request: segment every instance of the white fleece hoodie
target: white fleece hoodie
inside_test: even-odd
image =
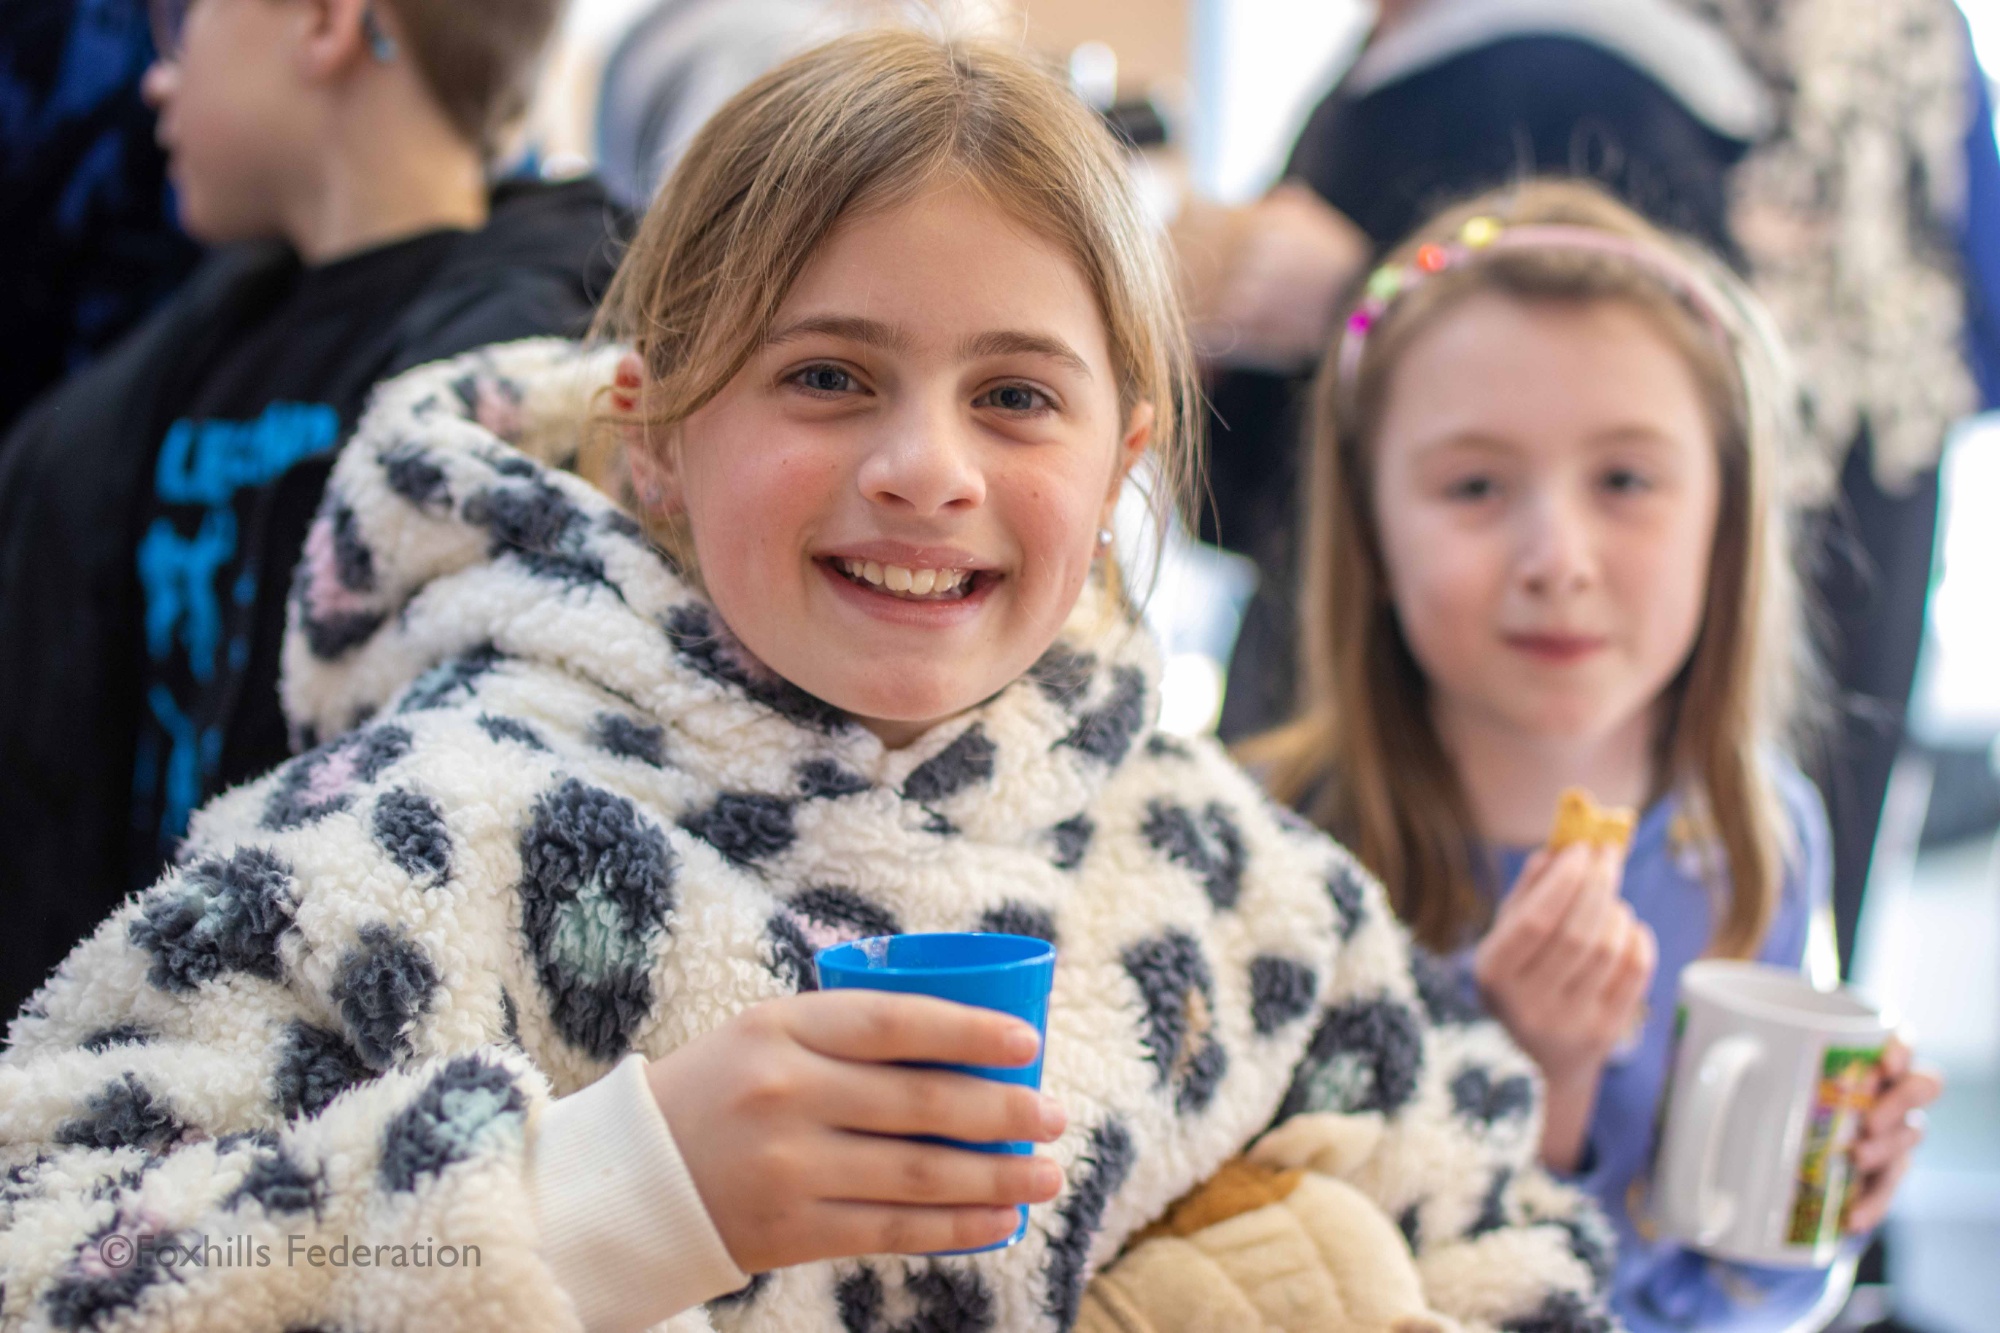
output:
[[[559,1330],[640,1327],[700,1300],[671,1327],[863,1333],[1066,1329],[1092,1268],[1274,1120],[1302,1109],[1381,1111],[1388,1131],[1362,1182],[1412,1240],[1432,1305],[1476,1329],[1601,1330],[1603,1239],[1589,1205],[1533,1167],[1539,1100],[1526,1058],[1429,978],[1374,886],[1340,847],[1271,805],[1216,747],[1155,732],[1157,661],[1144,635],[1123,623],[1095,633],[1088,606],[1027,678],[899,751],[761,667],[608,498],[512,446],[560,458],[613,354],[533,341],[422,368],[384,386],[338,464],[296,581],[284,702],[312,750],[200,812],[180,865],[81,944],[14,1023],[0,1066],[0,1323],[10,1328]],[[799,1266],[741,1285],[644,1087],[643,1066],[755,1003],[813,984],[812,950],[863,933],[981,929],[1042,935],[1059,947],[1044,1078],[1072,1121],[1054,1151],[1068,1183],[1013,1249],[960,1258],[881,1257]]]

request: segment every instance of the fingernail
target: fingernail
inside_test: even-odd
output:
[[[1060,1189],[1062,1181],[1062,1174],[1056,1163],[1045,1158],[1036,1158],[1031,1169],[1031,1186],[1037,1195],[1052,1195]]]
[[[1017,1063],[1026,1063],[1033,1060],[1041,1045],[1040,1035],[1033,1028],[1023,1024],[1014,1024],[1009,1027],[1004,1045],[1007,1055]]]
[[[1067,1120],[1066,1112],[1060,1103],[1052,1097],[1044,1095],[1040,1100],[1040,1113],[1041,1135],[1044,1140],[1051,1140],[1060,1136],[1066,1126]]]

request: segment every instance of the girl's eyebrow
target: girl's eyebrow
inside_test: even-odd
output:
[[[804,317],[770,334],[766,340],[766,345],[775,345],[811,336],[827,336],[899,352],[907,352],[913,346],[913,340],[907,331],[899,327],[865,317],[829,314]]]
[[[906,329],[866,317],[829,314],[804,317],[772,333],[765,342],[768,347],[811,336],[827,336],[897,352],[911,351],[914,341]],[[1055,360],[1086,379],[1094,378],[1086,361],[1067,342],[1051,334],[1014,330],[996,330],[970,336],[959,347],[960,360],[970,360],[999,355],[1022,354],[1042,356]]]
[[[1003,329],[976,335],[963,342],[960,351],[962,359],[970,360],[990,356],[1020,354],[1043,356],[1054,360],[1086,379],[1094,378],[1089,367],[1082,357],[1063,340],[1053,335]]]

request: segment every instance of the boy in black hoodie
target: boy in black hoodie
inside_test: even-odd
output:
[[[171,302],[102,360],[36,404],[0,445],[0,915],[0,1020],[128,890],[155,880],[197,804],[290,753],[275,694],[287,583],[335,453],[378,379],[488,342],[582,331],[614,262],[615,219],[595,184],[487,183],[493,138],[519,112],[561,0],[153,0],[160,60],[145,77],[187,231],[219,249]]]

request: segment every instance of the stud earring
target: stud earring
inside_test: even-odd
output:
[[[1112,530],[1107,527],[1099,527],[1096,536],[1096,547],[1100,553],[1108,550],[1112,545],[1114,538]]]

